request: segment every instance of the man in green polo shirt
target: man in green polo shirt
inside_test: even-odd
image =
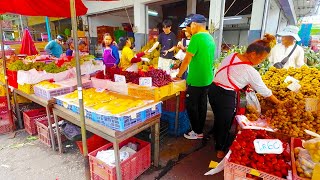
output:
[[[213,37],[210,35],[206,29],[206,19],[203,15],[195,14],[187,19],[184,23],[179,26],[184,27],[190,25],[191,29],[192,35],[189,45],[187,49],[186,56],[181,65],[178,73],[176,79],[180,79],[189,66],[189,69],[187,79],[187,85],[188,85],[186,97],[186,108],[188,113],[192,128],[188,133],[184,134],[184,137],[188,139],[203,139],[203,130],[206,118],[207,108],[207,99],[208,89],[213,80],[213,67],[214,55],[216,47]]]

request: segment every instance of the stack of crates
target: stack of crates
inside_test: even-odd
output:
[[[8,107],[7,99],[6,96],[0,96],[0,134],[5,134],[12,131],[13,129],[13,125],[11,117],[9,114],[10,113]]]

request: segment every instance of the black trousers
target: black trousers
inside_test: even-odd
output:
[[[203,130],[206,118],[207,110],[207,100],[208,90],[209,86],[202,87],[188,86],[187,90],[186,99],[186,107],[187,111],[190,121],[192,129],[194,132],[199,134],[203,133]]]
[[[210,87],[208,93],[209,101],[215,117],[213,131],[216,142],[216,150],[223,151],[227,151],[233,140],[234,136],[231,132],[231,129],[236,112],[237,100],[237,95],[235,91],[227,90],[224,89],[218,86],[213,83]]]

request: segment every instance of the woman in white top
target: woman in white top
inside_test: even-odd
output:
[[[214,135],[216,143],[217,157],[219,158],[223,158],[231,143],[232,139],[230,132],[229,132],[236,114],[238,102],[239,102],[239,91],[249,86],[259,93],[259,94],[277,104],[281,103],[272,93],[272,91],[266,87],[260,75],[253,66],[257,65],[264,61],[270,53],[272,44],[275,40],[274,36],[266,34],[263,40],[258,40],[249,45],[246,52],[243,54],[231,54],[223,60],[211,86],[208,93],[210,105],[211,105],[215,117],[214,126]]]
[[[293,51],[288,61],[285,63],[283,67],[288,69],[289,67],[298,68],[304,65],[305,64],[304,57],[304,51],[302,47],[298,45],[297,46],[297,47],[293,50],[294,46],[295,46],[296,42],[300,41],[301,40],[298,34],[299,30],[299,28],[295,26],[289,25],[281,32],[277,34],[282,37],[281,38],[281,43],[276,45],[271,51],[270,55],[269,60],[272,65],[278,62],[281,62],[284,58],[288,56],[292,50]]]

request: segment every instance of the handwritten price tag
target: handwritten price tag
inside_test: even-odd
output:
[[[150,77],[140,77],[139,80],[139,85],[143,86],[152,87],[152,78]]]
[[[126,79],[125,76],[116,74],[114,76],[115,82],[124,83],[126,83]]]
[[[282,142],[278,139],[255,139],[254,141],[254,145],[256,153],[261,154],[281,154],[283,151],[283,147]]]

